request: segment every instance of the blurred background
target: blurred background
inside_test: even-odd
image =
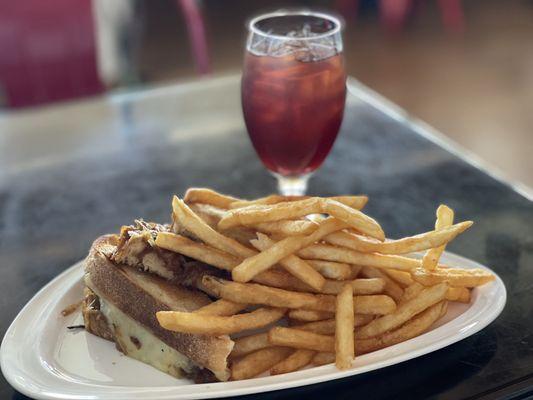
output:
[[[37,107],[51,107],[60,102],[81,100],[113,91],[169,84],[216,75],[239,73],[242,61],[246,20],[258,13],[285,7],[306,7],[337,12],[344,17],[346,24],[344,39],[348,73],[417,117],[429,123],[500,170],[509,178],[533,186],[533,0],[352,0],[311,1],[223,0],[0,0],[0,114],[18,113]]]

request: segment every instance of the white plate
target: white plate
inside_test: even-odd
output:
[[[23,309],[9,328],[3,340],[0,352],[1,369],[8,382],[17,390],[35,399],[114,399],[195,399],[232,396],[290,388],[322,382],[359,374],[399,363],[437,350],[468,337],[485,327],[499,315],[506,303],[506,291],[502,280],[497,276],[495,281],[474,290],[472,303],[468,305],[455,303],[450,303],[447,315],[435,324],[430,331],[418,337],[391,347],[365,355],[357,357],[352,368],[346,371],[339,371],[332,365],[311,368],[284,375],[263,377],[241,381],[206,384],[194,384],[187,380],[173,378],[149,366],[124,356],[116,350],[113,344],[83,331],[71,332],[65,327],[81,323],[81,315],[61,316],[60,311],[70,304],[77,302],[81,298],[83,272],[81,263],[77,263],[44,287]],[[442,262],[467,268],[486,268],[470,260],[446,252]]]

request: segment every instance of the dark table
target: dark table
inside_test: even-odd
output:
[[[116,93],[107,97],[3,115],[0,121],[0,332],[2,336],[17,313],[36,291],[63,270],[84,257],[94,237],[114,230],[140,216],[149,220],[168,221],[172,193],[182,194],[189,186],[207,186],[242,197],[256,197],[275,191],[275,182],[262,167],[248,141],[241,117],[238,77],[234,76],[136,92]],[[533,208],[530,192],[496,178],[443,138],[352,80],[342,131],[329,158],[310,183],[309,192],[322,195],[365,193],[371,196],[367,211],[379,220],[390,238],[431,229],[436,208],[441,202],[455,208],[458,220],[475,219],[474,227],[449,246],[450,250],[491,267],[505,280],[509,300],[501,316],[486,329],[460,342],[436,352],[386,369],[324,384],[262,395],[248,398],[370,398],[374,399],[421,398],[460,399],[524,398],[533,392]],[[1,377],[0,398],[25,399],[15,392]]]

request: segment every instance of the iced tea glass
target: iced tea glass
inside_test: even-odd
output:
[[[256,152],[267,169],[277,177],[279,191],[284,195],[301,195],[305,193],[309,177],[323,162],[333,146],[343,118],[346,92],[346,79],[342,51],[341,22],[333,16],[316,12],[296,11],[265,14],[252,19],[248,26],[248,34],[241,87],[242,105],[246,126]]]

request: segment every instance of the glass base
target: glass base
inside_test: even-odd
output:
[[[278,184],[278,190],[281,195],[288,196],[300,196],[305,195],[308,185],[308,181],[312,174],[308,174],[296,176],[284,176],[274,173],[272,174],[277,178]]]

